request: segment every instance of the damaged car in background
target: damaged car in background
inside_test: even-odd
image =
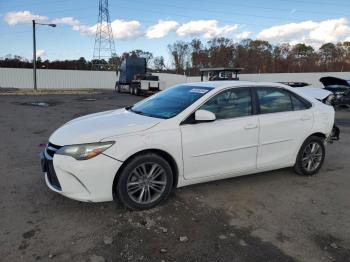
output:
[[[332,106],[323,103],[299,89],[280,84],[239,81],[213,81],[211,82],[188,83],[169,88],[128,107],[89,115],[74,119],[57,129],[50,137],[46,148],[41,155],[41,162],[47,186],[52,190],[70,198],[82,201],[97,202],[118,200],[131,209],[148,209],[164,202],[175,188],[205,182],[262,172],[292,166],[297,174],[308,176],[318,173],[324,162],[327,142],[335,139],[333,130],[335,112]]]
[[[320,81],[323,85],[325,90],[331,91],[333,95],[332,100],[332,105],[337,106],[349,107],[350,105],[350,80],[345,80],[340,78],[328,76],[320,78]]]
[[[350,80],[346,80],[334,77],[324,77],[319,80],[324,86],[324,88],[310,87],[310,84],[303,82],[278,82],[292,87],[297,88],[319,100],[327,104],[331,105],[335,107],[350,107]]]

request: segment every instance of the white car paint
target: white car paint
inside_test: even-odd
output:
[[[167,120],[139,115],[124,109],[113,110],[81,117],[71,121],[55,131],[49,139],[50,143],[60,146],[103,141],[115,141],[115,144],[98,156],[88,160],[77,160],[71,157],[57,154],[53,155],[53,165],[63,190],[58,190],[46,179],[48,186],[54,191],[76,200],[97,202],[113,200],[112,188],[114,179],[119,169],[129,157],[141,151],[151,149],[162,150],[173,158],[177,167],[178,175],[177,187],[242,175],[293,166],[299,149],[304,140],[313,133],[323,133],[326,137],[330,136],[334,120],[334,109],[305,94],[301,90],[280,84],[237,81],[219,81],[184,84],[190,86],[205,86],[214,88],[176,116]],[[310,109],[297,111],[255,115],[215,121],[193,125],[182,125],[181,122],[212,96],[228,88],[247,87],[269,86],[281,88],[300,95],[313,104]]]
[[[299,88],[294,88],[300,91],[304,94],[311,98],[314,98],[322,101],[322,100],[326,98],[333,93],[329,91],[322,88],[312,87],[297,87]]]

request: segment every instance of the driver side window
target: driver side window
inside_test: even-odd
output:
[[[231,88],[233,89],[226,90],[218,94],[214,97],[209,100],[203,105],[200,108],[200,109],[209,111],[215,114],[217,119],[226,119],[239,117],[252,115],[252,104],[251,93],[249,88]]]

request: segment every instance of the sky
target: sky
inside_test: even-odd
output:
[[[317,48],[324,43],[350,40],[350,0],[296,0],[292,1],[286,0],[178,0],[174,1],[154,0],[109,0],[109,9],[117,54],[137,49],[151,52],[156,56],[163,55],[166,59],[170,56],[167,46],[177,40],[189,41],[195,37],[207,42],[214,37],[228,37],[238,41],[246,38],[267,40],[273,44],[284,43],[294,44],[299,42],[303,42]],[[18,55],[30,59],[32,55],[32,19],[45,23],[56,23],[58,27],[37,26],[37,53],[44,59],[77,59],[82,56],[89,60],[92,59],[98,11],[98,0],[0,0],[0,58],[9,54]]]

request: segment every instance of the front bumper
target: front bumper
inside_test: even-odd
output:
[[[122,162],[101,154],[91,159],[79,161],[69,156],[57,155],[55,154],[51,157],[44,151],[41,155],[42,170],[45,174],[45,180],[48,187],[52,190],[72,199],[87,202],[94,202],[113,201],[113,181],[118,170],[121,166]]]

